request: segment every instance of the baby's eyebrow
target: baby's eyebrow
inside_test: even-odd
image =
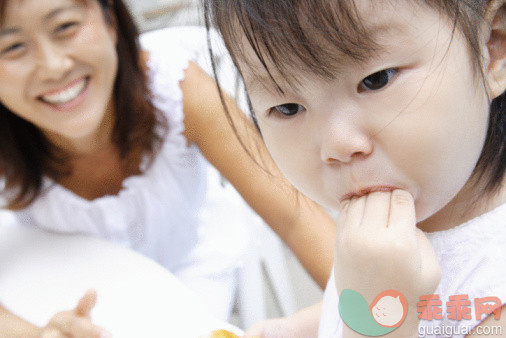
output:
[[[403,31],[402,27],[401,29],[401,24],[398,22],[392,21],[394,22],[380,22],[375,24],[368,27],[366,27],[366,29],[371,35],[371,39],[375,41],[377,40],[378,36],[382,35],[386,35],[394,33],[399,33]]]
[[[274,88],[270,88],[268,87],[273,87],[268,85],[268,83],[272,83],[272,79],[268,76],[267,75],[263,75],[255,74],[256,75],[252,75],[244,77],[244,79],[245,85],[249,92],[255,92],[268,90]]]
[[[289,83],[288,81],[281,79],[273,79],[269,76],[265,74],[256,74],[249,77],[244,78],[245,85],[249,93],[257,93],[262,94],[267,92],[271,94],[275,93],[283,97],[287,88],[288,89],[295,94],[299,94],[300,88],[295,84]]]
[[[301,84],[296,81],[301,77],[312,77],[314,74],[308,69],[304,69],[304,63],[299,66],[294,66],[292,71],[285,69],[282,71],[288,76],[295,73],[301,75],[290,78],[285,78],[281,75],[271,77],[268,72],[277,67],[269,65],[269,70],[266,70],[259,60],[250,60],[245,60],[246,68],[250,69],[243,73],[245,85],[249,92],[258,92],[262,93],[267,92],[271,93],[275,92],[281,95],[284,95],[284,89],[289,88],[292,92],[296,94],[300,93],[301,88]],[[364,27],[372,40],[376,45],[377,49],[373,50],[369,53],[365,53],[359,61],[336,50],[336,53],[342,54],[333,60],[331,68],[333,73],[325,75],[320,74],[319,77],[329,80],[333,80],[345,75],[347,70],[352,65],[366,64],[379,55],[383,53],[389,42],[394,35],[398,37],[405,34],[402,23],[396,20],[388,21],[382,20]]]

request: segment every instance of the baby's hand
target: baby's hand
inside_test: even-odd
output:
[[[335,273],[337,290],[339,294],[345,289],[350,289],[360,293],[365,299],[369,305],[379,293],[388,290],[397,290],[405,296],[408,304],[408,313],[411,317],[413,326],[417,318],[417,303],[421,295],[433,294],[440,281],[441,271],[434,250],[423,232],[416,227],[416,218],[413,198],[409,192],[402,190],[395,190],[391,192],[374,192],[367,195],[344,202],[343,209],[338,217],[335,253]]]
[[[40,336],[42,338],[76,337],[97,338],[113,337],[110,333],[92,323],[90,316],[91,311],[96,304],[97,296],[96,292],[93,290],[88,290],[79,301],[76,307],[72,310],[64,311],[60,312],[53,316],[46,326],[42,330]]]
[[[243,337],[248,338],[284,338],[295,337],[294,332],[294,328],[291,324],[288,318],[278,318],[266,320],[256,323],[246,331]]]

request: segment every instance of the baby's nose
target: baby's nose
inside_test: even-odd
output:
[[[322,161],[330,164],[339,162],[344,163],[350,163],[356,158],[366,157],[373,152],[373,142],[369,135],[357,125],[347,121],[340,120],[327,123],[322,129],[320,155]]]

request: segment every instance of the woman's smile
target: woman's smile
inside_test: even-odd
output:
[[[53,109],[60,111],[71,111],[84,102],[89,87],[90,79],[87,75],[66,85],[62,88],[50,90],[38,96],[38,99],[46,104]]]

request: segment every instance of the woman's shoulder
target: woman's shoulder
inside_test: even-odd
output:
[[[197,63],[206,51],[206,33],[204,27],[171,27],[142,34],[140,38],[141,48],[149,55],[148,62],[149,71],[155,82],[158,80],[165,80],[165,86],[169,81],[172,87],[178,86],[179,82],[183,80],[185,75],[185,71],[192,61]]]
[[[192,62],[199,63],[199,60],[206,51],[206,35],[205,28],[201,27],[172,27],[144,33],[140,37],[140,42],[146,64],[152,98],[155,105],[166,117],[172,130],[178,133],[182,132],[183,124],[183,92],[179,84],[185,79],[186,71]]]

